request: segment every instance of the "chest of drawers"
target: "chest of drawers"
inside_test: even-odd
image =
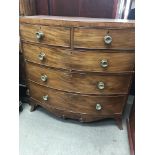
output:
[[[89,122],[99,120],[106,118],[114,118],[121,130],[121,121],[123,110],[126,103],[134,71],[134,50],[135,44],[134,37],[134,21],[115,20],[105,19],[81,18],[77,17],[73,18],[69,17],[43,16],[26,16],[24,17],[20,17],[20,35],[25,61],[27,80],[27,85],[29,89],[30,101],[33,110],[38,104],[59,117],[77,119],[83,122]]]

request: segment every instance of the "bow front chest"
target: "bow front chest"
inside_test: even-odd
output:
[[[121,129],[121,119],[124,107],[126,103],[131,83],[134,70],[134,52],[135,42],[134,21],[89,18],[45,16],[26,16],[24,17],[20,17],[20,37],[25,61],[27,80],[27,85],[29,89],[30,103],[33,109],[38,105],[39,105],[56,115],[65,118],[77,119],[82,122],[89,122],[99,120],[106,118],[114,118]]]

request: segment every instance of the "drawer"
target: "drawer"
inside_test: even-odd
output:
[[[64,109],[62,110],[71,111],[77,113],[82,113],[94,115],[100,116],[98,115],[108,115],[121,114],[123,110],[124,105],[126,101],[126,96],[121,95],[117,96],[98,96],[88,95],[84,95],[69,93],[64,92],[51,89],[45,87],[31,82],[29,84],[30,92],[30,97],[40,102],[39,104],[48,107],[49,109],[51,108]]]
[[[59,46],[70,47],[70,28],[64,27],[59,27],[45,26],[33,25],[25,24],[21,24],[20,27],[20,35],[21,39],[26,41],[39,43],[44,44]]]
[[[83,71],[96,72],[104,72],[108,73],[119,72],[129,72],[134,70],[134,60],[135,60],[133,52],[120,52],[116,53],[101,51],[82,51],[80,52],[76,50],[72,53],[72,57],[71,63],[72,69]]]
[[[62,48],[58,48],[50,47],[50,48],[46,46],[32,45],[33,44],[22,43],[22,47],[24,52],[24,55],[27,60],[44,65],[52,67],[59,68],[69,69],[70,67],[70,60],[69,62],[70,56],[70,52],[72,52],[68,49]]]
[[[135,30],[133,29],[104,29],[86,28],[75,28],[74,31],[74,46],[75,48],[79,48],[98,49],[134,49],[135,45]]]
[[[134,67],[134,53],[132,52],[118,52],[118,53],[90,50],[92,51],[83,51],[71,50],[63,48],[49,48],[44,46],[40,46],[28,44],[23,43],[23,47],[25,58],[30,61],[44,65],[52,67],[66,69],[70,69],[79,71],[98,72],[104,72],[108,73],[115,72],[128,72],[133,71]],[[41,60],[40,59],[40,55],[42,55]]]
[[[131,79],[131,75],[102,75],[94,73],[84,73],[70,72],[46,68],[38,65],[35,65],[31,63],[26,63],[27,75],[28,79],[49,87],[56,89],[65,91],[69,92],[73,92],[85,94],[127,94]]]

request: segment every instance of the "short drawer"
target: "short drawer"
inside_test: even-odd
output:
[[[74,31],[74,47],[77,48],[97,49],[134,49],[135,45],[135,34],[134,29],[104,29],[86,28],[75,28]]]
[[[63,91],[79,93],[84,94],[104,94],[102,95],[109,94],[128,94],[128,90],[130,83],[131,79],[131,75],[102,75],[94,73],[81,73],[65,71],[58,70],[52,69],[47,68],[36,65],[30,63],[26,63],[27,77],[31,80],[43,85],[59,90],[63,90]]]
[[[64,27],[59,27],[45,26],[33,25],[25,24],[21,24],[20,27],[20,35],[21,39],[26,41],[39,43],[42,44],[46,44],[50,45],[59,46],[70,47],[70,28]]]
[[[30,61],[40,64],[52,67],[66,69],[70,69],[79,71],[96,72],[104,72],[108,73],[117,72],[128,72],[133,71],[134,67],[134,53],[132,52],[125,52],[127,51],[115,53],[108,51],[110,52],[99,51],[93,50],[89,51],[85,51],[71,50],[63,48],[49,48],[44,46],[40,46],[28,44],[23,43],[23,47],[25,58]]]
[[[127,51],[115,53],[109,51],[109,52],[103,50],[103,51],[92,50],[90,51],[82,51],[80,52],[76,50],[72,53],[71,67],[73,69],[81,71],[96,72],[108,73],[121,72],[129,72],[134,70],[135,55],[134,52],[125,52]]]
[[[31,61],[39,64],[48,66],[58,68],[68,69],[70,68],[70,64],[71,62],[69,61],[70,57],[70,53],[71,51],[69,49],[61,48],[50,47],[37,45],[32,44],[22,43],[22,46],[25,58],[26,59],[29,61]]]
[[[66,111],[71,111],[75,113],[79,113],[95,115],[99,116],[100,115],[108,115],[121,114],[123,110],[124,105],[126,100],[126,96],[121,95],[117,96],[98,96],[88,95],[84,95],[69,93],[64,92],[51,89],[47,88],[43,86],[38,85],[34,83],[30,82],[29,84],[30,92],[30,97],[40,102],[40,104],[49,108],[51,107],[54,108],[63,109]]]

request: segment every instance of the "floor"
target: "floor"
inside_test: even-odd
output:
[[[119,130],[117,126],[115,125],[115,121],[112,119],[91,123],[81,123],[77,121],[66,119],[68,120],[63,120],[52,115],[44,109],[40,107],[34,112],[30,112],[30,108],[28,104],[23,104],[23,110],[20,114],[19,118],[20,124],[19,123],[20,131],[20,147],[19,145],[20,151],[20,155],[130,155],[130,152],[129,148],[127,131],[125,119],[130,109],[132,103],[133,97],[130,95],[128,101],[124,115],[123,126],[123,130]]]

